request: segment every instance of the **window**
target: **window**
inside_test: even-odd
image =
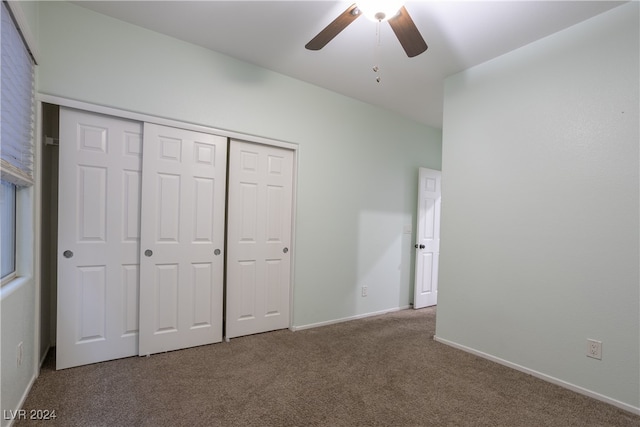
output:
[[[2,181],[1,185],[0,202],[0,230],[1,242],[0,251],[1,279],[4,281],[11,278],[15,275],[15,218],[15,214],[16,208],[15,204],[16,198],[16,188],[14,184],[8,182]]]
[[[1,80],[0,117],[0,247],[1,284],[5,284],[15,276],[18,263],[16,257],[16,243],[20,238],[16,220],[19,214],[22,219],[27,213],[18,211],[17,203],[21,190],[34,184],[32,171],[33,153],[34,103],[35,96],[34,83],[34,62],[30,53],[14,20],[7,3],[3,1],[1,6],[0,71]]]

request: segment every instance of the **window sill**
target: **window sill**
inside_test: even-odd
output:
[[[19,277],[18,276],[14,270],[13,272],[9,274],[5,277],[1,279],[0,284],[1,287],[3,287],[7,284]]]
[[[0,301],[4,301],[7,298],[12,294],[27,284],[31,281],[31,277],[17,276],[3,285],[0,289]]]

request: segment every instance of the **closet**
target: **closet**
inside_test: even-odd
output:
[[[59,160],[57,343],[56,365],[59,369],[135,355],[144,355],[219,342],[223,339],[288,327],[290,322],[290,295],[294,152],[290,149],[234,139],[209,133],[60,107],[59,132]]]

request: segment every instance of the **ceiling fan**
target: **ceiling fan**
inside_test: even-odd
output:
[[[310,50],[320,50],[350,24],[362,14],[366,14],[379,22],[386,21],[388,22],[406,53],[409,57],[414,57],[427,50],[428,47],[406,9],[403,5],[396,9],[396,14],[392,8],[390,12],[377,10],[370,13],[366,10],[364,6],[359,7],[355,2],[341,14],[309,42],[304,46]]]

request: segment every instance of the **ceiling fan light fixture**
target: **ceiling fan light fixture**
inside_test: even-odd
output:
[[[362,0],[357,3],[357,6],[365,17],[372,21],[377,22],[387,21],[397,15],[404,2],[396,0],[395,1],[383,0]]]

